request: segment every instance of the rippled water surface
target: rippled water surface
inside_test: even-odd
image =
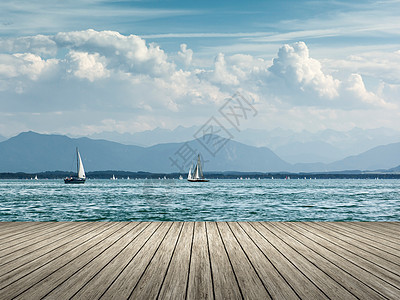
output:
[[[62,180],[0,180],[0,221],[179,221],[390,221],[400,221],[400,180],[318,180],[273,180],[269,179],[253,180],[212,180],[207,183],[191,183],[184,180],[121,180],[89,180],[83,185],[65,185]]]

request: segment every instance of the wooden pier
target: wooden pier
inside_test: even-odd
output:
[[[400,223],[394,222],[371,223],[363,222],[173,222],[1,222],[0,227],[0,299],[136,299],[342,299],[400,299]]]

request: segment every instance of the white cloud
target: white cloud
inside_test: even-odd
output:
[[[40,35],[23,37],[13,38],[0,38],[0,48],[2,52],[9,53],[32,53],[41,56],[55,56],[57,52],[57,47],[56,42],[52,40],[50,36]]]
[[[309,54],[308,48],[304,42],[299,42],[292,45],[285,45],[279,49],[278,57],[273,60],[273,64],[269,69],[270,72],[276,76],[281,78],[289,85],[297,85],[300,90],[304,91],[311,90],[316,92],[321,97],[325,97],[329,99],[335,98],[339,95],[338,90],[340,82],[332,77],[331,75],[325,75],[322,71],[320,62],[310,57]]]
[[[237,77],[228,70],[224,55],[225,54],[219,53],[215,59],[214,65],[214,69],[212,74],[211,79],[213,82],[225,85],[231,85],[235,86],[239,85],[239,81]]]
[[[174,68],[174,64],[167,61],[167,56],[161,48],[153,43],[147,46],[145,40],[135,35],[124,36],[117,32],[111,31],[103,31],[99,32],[91,29],[85,31],[69,32],[64,32],[56,34],[54,39],[59,47],[65,47],[73,50],[91,53],[97,53],[108,58],[110,68],[118,69],[122,71],[139,74],[148,74],[152,76],[164,76],[169,74]]]
[[[192,62],[193,55],[193,51],[190,49],[188,49],[186,44],[181,44],[180,47],[181,51],[178,52],[178,55],[183,62],[186,67],[190,66]]]
[[[70,67],[72,68],[67,71],[71,72],[79,78],[85,78],[92,82],[97,79],[109,77],[110,73],[106,66],[106,61],[105,57],[100,56],[98,53],[92,54],[85,52],[70,51],[68,55],[68,59],[70,60]]]
[[[26,77],[31,80],[37,80],[41,74],[59,62],[55,59],[51,59],[45,60],[39,56],[31,53],[17,53],[12,55],[0,54],[0,78],[7,79],[21,76],[22,77]]]
[[[2,53],[0,57],[0,108],[4,113],[17,111],[22,107],[37,113],[38,108],[47,112],[46,119],[42,116],[31,116],[37,124],[41,122],[56,122],[63,131],[74,132],[83,127],[89,133],[116,130],[120,132],[133,132],[167,124],[173,127],[201,122],[218,113],[218,109],[231,94],[240,89],[256,100],[257,109],[260,113],[255,122],[265,124],[289,124],[296,126],[312,127],[313,122],[319,122],[319,128],[339,122],[344,122],[343,126],[357,122],[350,119],[352,111],[369,111],[376,108],[396,114],[399,90],[396,83],[384,82],[374,88],[364,82],[366,77],[374,73],[374,68],[385,65],[384,61],[370,60],[365,56],[358,60],[354,58],[339,63],[338,68],[343,65],[342,73],[334,71],[332,60],[325,66],[325,62],[311,57],[307,45],[303,42],[281,46],[275,59],[264,59],[245,54],[225,55],[221,53],[217,54],[213,63],[193,62],[194,52],[185,44],[181,44],[180,51],[170,56],[156,44],[147,44],[145,40],[135,35],[125,35],[111,31],[84,30],[86,31],[64,32],[54,35],[2,40]],[[391,68],[386,65],[386,74],[396,74],[397,63]],[[18,119],[18,113],[8,117],[8,122]],[[64,111],[52,120],[52,112]],[[356,61],[358,65],[352,70],[349,66]],[[349,118],[346,122],[341,119],[344,115]],[[392,53],[394,58],[399,53]]]
[[[366,90],[362,77],[360,74],[351,74],[347,83],[346,84],[346,91],[350,92],[351,95],[365,103],[370,105],[379,106],[391,106],[388,104],[381,98],[375,94]]]

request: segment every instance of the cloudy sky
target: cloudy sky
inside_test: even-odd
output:
[[[225,126],[220,110],[229,98],[237,92],[247,99],[257,113],[240,123],[241,128],[282,128],[314,131],[324,129],[348,130],[354,127],[369,128],[386,127],[396,129],[400,128],[400,0],[367,1],[304,1],[300,0],[270,1],[138,1],[80,0],[52,1],[5,0],[0,2],[0,135],[11,136],[23,131],[32,130],[37,132],[88,135],[105,131],[134,133],[159,127],[172,129],[178,126],[202,125],[213,116]]]

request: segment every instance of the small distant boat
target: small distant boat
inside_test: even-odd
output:
[[[38,176],[36,174],[34,180],[38,180]]]
[[[113,180],[116,180],[116,177],[114,175],[113,173],[112,178],[109,179]]]
[[[192,174],[192,166],[189,171],[187,180],[191,182],[207,182],[210,180],[205,179],[203,175],[201,164],[200,155],[198,155],[197,163]]]
[[[130,177],[128,175],[127,180],[130,180]]]
[[[179,177],[179,180],[183,180],[183,178],[181,174]]]
[[[85,183],[86,178],[84,169],[82,161],[78,148],[76,148],[77,158],[77,176],[73,176],[65,178],[64,181],[67,184],[81,184]]]

